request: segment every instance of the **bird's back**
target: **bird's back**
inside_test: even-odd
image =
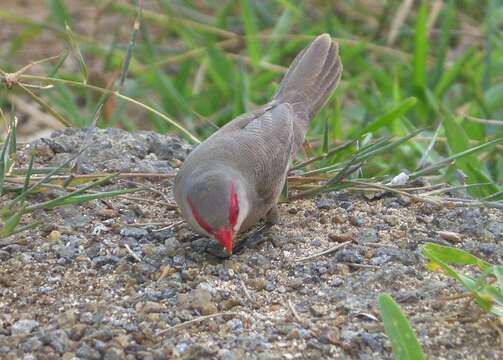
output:
[[[235,172],[246,182],[249,198],[252,202],[253,214],[250,218],[245,220],[244,227],[248,224],[252,225],[265,215],[276,201],[282,189],[291,158],[294,137],[293,130],[293,121],[295,116],[289,104],[282,104],[275,106],[269,106],[257,111],[240,116],[215,133],[192,152],[186,160],[177,178],[175,189],[181,191],[185,184],[180,184],[181,180],[190,184],[190,178],[194,178],[206,172],[218,169],[222,171]]]

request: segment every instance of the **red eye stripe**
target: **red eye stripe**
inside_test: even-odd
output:
[[[235,226],[237,222],[239,213],[239,206],[237,194],[233,183],[231,183],[230,188],[230,196],[229,217],[229,223],[233,226]]]
[[[210,234],[212,234],[215,232],[214,231],[209,224],[207,224],[204,220],[199,214],[190,201],[190,200],[187,199],[188,202],[193,216],[197,222],[204,230]]]

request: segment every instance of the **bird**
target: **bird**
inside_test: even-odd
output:
[[[337,43],[326,33],[318,36],[295,57],[280,83],[278,90],[269,102],[230,121],[193,149],[180,167],[174,182],[175,200],[183,218],[195,232],[218,241],[228,255],[232,254],[235,236],[249,229],[262,220],[272,225],[279,221],[278,200],[285,183],[290,164],[304,141],[310,122],[330,96],[338,84],[343,70]]]

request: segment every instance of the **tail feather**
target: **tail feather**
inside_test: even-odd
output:
[[[324,104],[336,86],[342,74],[342,66],[338,52],[338,46],[327,33],[319,36],[308,46],[299,53],[290,66],[281,83],[279,90],[274,98],[274,102],[285,103],[289,103],[293,108],[297,116],[303,120],[306,130],[308,124]]]

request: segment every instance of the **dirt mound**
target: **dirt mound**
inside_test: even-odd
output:
[[[213,254],[211,242],[192,233],[174,210],[170,179],[167,174],[162,181],[133,179],[153,189],[127,196],[35,213],[34,217],[43,220],[46,225],[3,241],[0,250],[0,357],[8,360],[33,354],[38,359],[74,358],[91,359],[163,359],[167,357],[235,359],[356,358],[390,358],[390,347],[378,317],[376,298],[380,292],[389,292],[404,308],[429,358],[503,358],[498,332],[488,325],[490,319],[468,298],[447,298],[461,290],[456,283],[425,269],[419,246],[428,241],[444,243],[436,231],[454,231],[461,234],[462,242],[457,245],[491,262],[503,262],[502,232],[503,214],[500,210],[478,209],[443,209],[386,194],[371,201],[357,194],[331,193],[319,198],[281,205],[281,222],[272,228],[262,244],[224,260]],[[80,160],[83,172],[106,171],[173,173],[191,147],[174,138],[146,132],[132,134],[114,129],[96,130],[92,137],[91,147]],[[88,131],[70,129],[33,142],[45,167],[60,163],[81,147]],[[316,256],[321,251],[336,247],[335,251]]]

